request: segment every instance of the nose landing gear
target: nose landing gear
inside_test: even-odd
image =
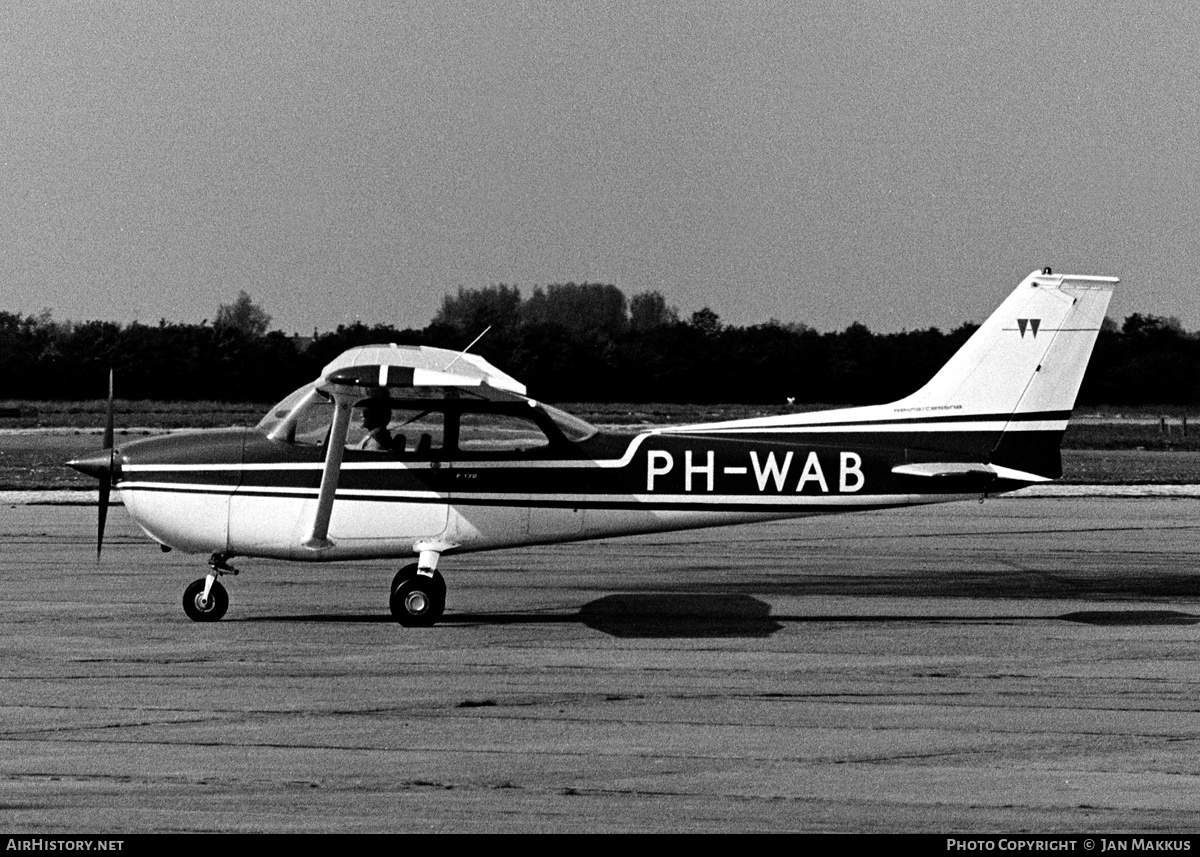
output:
[[[221,584],[214,580],[206,595],[205,591],[207,578],[196,580],[186,588],[183,597],[183,609],[187,616],[194,622],[215,622],[222,618],[228,608],[229,601],[227,592]]]
[[[213,554],[209,562],[212,571],[204,578],[196,580],[186,588],[183,597],[183,608],[186,615],[194,622],[215,622],[222,618],[228,609],[229,599],[225,588],[216,579],[218,575],[229,574],[237,575],[238,571],[227,563],[228,556],[221,554]]]

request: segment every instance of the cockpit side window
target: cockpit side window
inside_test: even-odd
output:
[[[348,429],[346,447],[353,449],[389,453],[398,456],[423,458],[440,454],[445,445],[445,417],[441,411],[419,407],[399,407],[398,403],[368,399],[357,404]]]

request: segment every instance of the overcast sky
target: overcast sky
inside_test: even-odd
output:
[[[426,2],[43,2],[0,8],[0,311],[52,311],[56,320],[201,321],[244,289],[273,316],[275,330],[308,332],[355,320],[423,328],[447,292],[505,282],[523,288],[568,281],[613,282],[629,295],[657,289],[686,317],[707,304],[728,324],[753,324],[775,318],[835,331],[857,320],[880,332],[981,321],[1025,274],[1048,263],[1060,272],[1118,275],[1123,281],[1109,313],[1119,319],[1134,311],[1177,316],[1190,329],[1200,329],[1200,3],[855,2]]]

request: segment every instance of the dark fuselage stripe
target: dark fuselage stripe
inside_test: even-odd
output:
[[[452,496],[430,492],[372,492],[338,491],[336,498],[341,501],[392,503],[529,508],[671,511],[734,511],[755,512],[778,511],[812,512],[820,510],[843,511],[889,508],[911,504],[915,497],[963,496],[962,490],[903,492],[892,494],[815,493],[793,494],[719,495],[699,494],[692,496],[673,494],[659,496],[647,494],[591,494],[557,499],[525,494],[514,496],[493,493],[482,496],[459,494]],[[317,499],[318,491],[226,490],[223,486],[141,483],[126,483],[118,487],[124,491],[172,494],[205,495],[227,500],[237,497],[271,498],[303,501]]]
[[[926,424],[987,423],[1056,422],[1070,420],[1071,411],[1041,411],[1034,412],[979,414],[926,415],[878,419],[799,423],[782,422],[776,423],[767,422],[772,418],[763,418],[763,422],[722,428],[718,425],[700,424],[694,430],[697,435],[711,434],[718,435],[734,432],[769,430],[784,430],[802,435],[807,431],[831,428],[894,428],[902,432]],[[682,426],[661,430],[662,435],[689,434],[692,427]]]

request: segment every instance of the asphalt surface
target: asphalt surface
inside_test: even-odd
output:
[[[192,624],[180,607],[183,588],[204,571],[203,558],[162,552],[140,535],[122,508],[112,510],[102,565],[95,565],[93,508],[1,505],[0,827],[12,832],[325,831],[516,831],[1200,832],[1200,499],[1026,498],[817,519],[449,558],[442,563],[450,588],[447,617],[435,629],[401,629],[386,611],[386,588],[399,562],[308,566],[247,559],[238,578],[223,578],[232,597],[228,616],[218,624]]]

